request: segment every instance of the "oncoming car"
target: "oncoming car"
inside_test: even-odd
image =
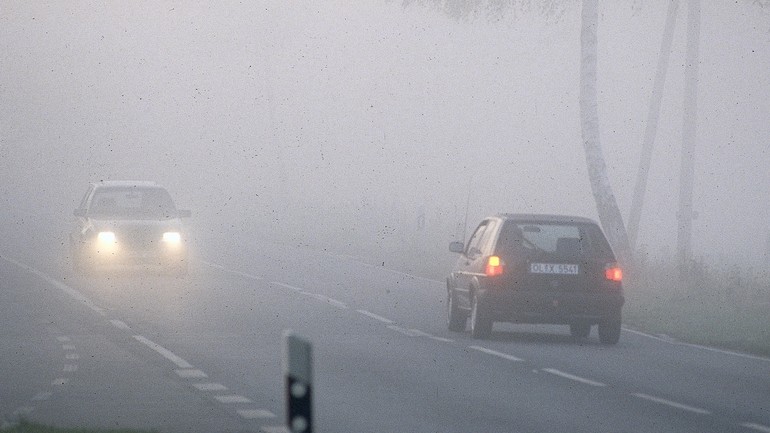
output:
[[[190,210],[178,210],[167,190],[154,182],[142,181],[101,181],[90,185],[79,206],[74,212],[77,222],[70,236],[70,246],[73,265],[76,272],[88,274],[99,269],[104,270],[133,265],[154,266],[171,273],[182,275],[188,271],[187,251],[181,219],[190,216]]]
[[[573,216],[516,214],[503,214],[483,219],[466,245],[456,241],[450,244],[450,251],[462,254],[447,279],[447,317],[449,330],[464,331],[469,318],[472,338],[484,338],[489,336],[494,322],[557,324],[569,325],[572,336],[576,338],[588,338],[592,325],[598,325],[599,340],[604,344],[617,344],[621,331],[621,310],[624,303],[622,284],[622,272],[606,239],[598,225],[590,219]]]

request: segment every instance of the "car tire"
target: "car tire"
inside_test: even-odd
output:
[[[461,311],[460,310],[457,304],[456,296],[453,290],[448,289],[447,302],[447,322],[449,331],[458,332],[464,332],[467,324],[467,314]]]
[[[471,337],[475,339],[483,339],[488,338],[491,334],[493,323],[493,321],[483,317],[483,313],[480,310],[478,299],[474,293],[472,300],[471,317]]]
[[[570,324],[570,333],[573,338],[578,339],[583,339],[587,338],[590,334],[591,330],[591,324],[578,322]]]
[[[619,317],[617,318],[604,319],[599,323],[598,328],[599,339],[602,344],[607,345],[614,345],[618,343],[621,332],[621,321]]]

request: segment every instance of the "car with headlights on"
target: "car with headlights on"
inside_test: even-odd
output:
[[[150,181],[103,181],[90,184],[78,207],[73,211],[77,221],[69,238],[72,263],[76,272],[88,274],[98,270],[111,270],[135,266],[150,266],[178,275],[186,274],[188,267],[188,256],[182,218],[190,216],[190,210],[178,210],[169,192],[162,186]]]
[[[592,326],[598,325],[599,342],[609,345],[618,343],[621,331],[621,311],[624,301],[621,270],[606,238],[597,223],[590,219],[576,216],[519,214],[501,214],[486,218],[478,225],[467,243],[451,242],[450,251],[461,254],[447,279],[447,320],[450,331],[464,331],[469,318],[472,338],[485,338],[490,336],[494,322],[569,325],[571,334],[574,338],[588,338]]]

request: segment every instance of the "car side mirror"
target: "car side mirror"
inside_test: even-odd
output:
[[[189,210],[178,210],[178,216],[181,218],[187,218],[191,217],[191,211]]]
[[[454,241],[449,244],[449,248],[450,252],[457,253],[463,253],[464,251],[464,245],[463,243],[458,241]]]
[[[85,217],[86,215],[86,209],[80,208],[76,209],[75,209],[73,213],[75,217]]]

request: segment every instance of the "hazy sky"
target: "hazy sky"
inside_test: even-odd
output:
[[[21,204],[33,210],[45,205],[70,213],[89,181],[121,178],[154,179],[170,187],[183,207],[192,208],[202,219],[225,213],[267,222],[289,214],[288,224],[306,224],[308,214],[318,226],[358,220],[361,231],[380,232],[387,221],[407,225],[425,211],[442,244],[454,236],[454,226],[462,219],[469,185],[472,191],[470,221],[501,211],[571,213],[596,217],[581,143],[579,113],[579,1],[558,20],[527,12],[499,20],[471,19],[457,21],[424,6],[369,0],[365,1],[251,2],[0,2],[0,177],[3,194],[12,200],[35,198]],[[700,216],[694,225],[694,253],[749,261],[763,253],[770,226],[770,15],[749,2],[702,2],[698,129],[694,205]],[[648,2],[600,1],[599,48],[599,84],[601,137],[610,178],[622,212],[627,219],[665,16],[666,1]],[[686,4],[681,4],[639,239],[655,252],[675,247],[682,113]]]

